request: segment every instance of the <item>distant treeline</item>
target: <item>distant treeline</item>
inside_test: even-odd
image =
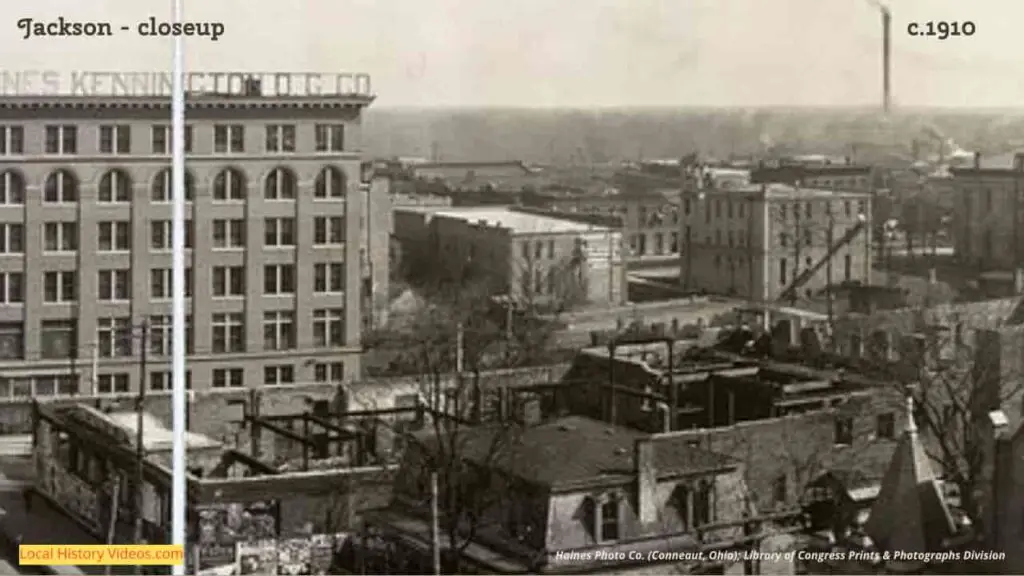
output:
[[[927,129],[933,129],[968,149],[1001,153],[1024,133],[1024,113],[917,112],[894,116],[889,122],[882,122],[874,111],[837,110],[683,110],[653,109],[588,111],[550,109],[392,109],[371,107],[366,117],[364,134],[367,151],[374,156],[407,156],[446,161],[487,161],[520,160],[535,163],[592,163],[644,159],[668,159],[695,152],[722,158],[758,154],[771,144],[793,152],[847,155],[854,143],[895,144],[910,154],[914,139],[929,144]]]

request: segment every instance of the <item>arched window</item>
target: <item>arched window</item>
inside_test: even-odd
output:
[[[620,535],[620,526],[621,498],[616,494],[609,494],[603,499],[600,509],[600,524],[599,541],[604,542],[619,540]]]
[[[335,167],[326,167],[316,176],[315,185],[314,196],[319,199],[338,198],[344,198],[345,194],[347,180],[343,171]]]
[[[11,205],[20,205],[24,204],[25,192],[25,182],[24,178],[18,171],[8,170],[0,173],[0,204]]]
[[[232,168],[228,168],[218,173],[214,180],[213,187],[213,199],[216,201],[239,201],[244,200],[246,183],[244,174],[240,171]]]
[[[152,201],[157,203],[170,202],[173,200],[172,179],[172,171],[168,168],[159,172],[153,182],[152,189]],[[192,172],[185,170],[185,193],[186,201],[192,202],[194,198],[194,177]]]
[[[130,177],[125,171],[114,169],[106,172],[101,178],[98,191],[98,201],[104,203],[123,203],[130,202],[132,183]]]
[[[265,199],[270,200],[293,200],[296,198],[297,186],[297,180],[295,175],[292,171],[285,168],[275,168],[267,177],[265,183]]]
[[[44,203],[74,203],[78,201],[78,182],[76,178],[70,171],[64,170],[58,170],[47,176],[44,187]]]

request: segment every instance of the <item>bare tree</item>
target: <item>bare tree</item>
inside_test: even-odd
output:
[[[961,502],[959,507],[975,521],[979,520],[981,495],[987,490],[984,475],[987,447],[992,441],[987,423],[990,412],[1019,402],[1024,387],[1016,368],[1006,367],[1005,338],[1018,339],[1013,328],[1003,329],[996,318],[972,318],[964,314],[952,314],[938,323],[929,323],[922,312],[917,331],[901,343],[899,360],[891,364],[889,371],[900,387],[915,399],[915,419],[926,439],[925,446],[930,458],[937,463],[945,480],[957,486]],[[983,330],[979,333],[971,329],[980,323]]]
[[[538,268],[529,266],[520,277],[530,279],[529,289],[517,291],[505,302],[495,300],[492,281],[474,268],[466,268],[460,283],[439,282],[428,292],[423,306],[397,324],[368,335],[367,347],[385,347],[396,352],[402,363],[415,368],[417,386],[425,418],[423,427],[416,432],[395,428],[405,447],[403,471],[422,471],[417,475],[404,475],[396,484],[397,493],[413,500],[414,509],[427,510],[430,505],[430,476],[436,473],[438,515],[442,532],[446,572],[459,572],[464,551],[484,523],[488,512],[501,505],[504,490],[496,488],[494,468],[516,441],[520,424],[514,416],[514,407],[507,406],[494,417],[486,407],[492,391],[485,389],[481,377],[485,370],[501,366],[531,363],[548,348],[556,327],[551,318],[566,307],[560,268],[546,269],[540,277],[535,273]]]

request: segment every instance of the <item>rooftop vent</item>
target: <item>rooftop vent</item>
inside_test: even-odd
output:
[[[574,429],[573,427],[567,424],[562,424],[558,426],[559,430],[568,432],[569,431],[573,431]]]
[[[626,449],[621,447],[617,447],[616,449],[615,447],[614,453],[617,455],[623,455],[627,454],[627,450]]]
[[[609,436],[614,435],[614,430],[610,428],[604,430],[605,434]]]

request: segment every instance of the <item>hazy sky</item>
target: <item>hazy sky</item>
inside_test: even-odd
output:
[[[880,101],[880,16],[865,0],[501,0],[186,0],[186,20],[218,20],[226,23],[226,35],[215,43],[201,38],[188,43],[187,67],[205,71],[355,71],[371,73],[379,106],[397,105],[544,106],[697,106],[874,105]],[[1024,37],[1018,27],[1024,12],[1021,0],[893,0],[894,100],[898,106],[1024,106]],[[60,38],[23,40],[15,25],[18,18],[108,20],[116,26],[131,25],[149,16],[170,18],[170,0],[41,0],[7,3],[24,7],[5,13],[0,70],[153,70],[170,66],[171,42],[123,33],[112,38]],[[970,38],[912,38],[905,33],[908,21],[973,21],[977,32]]]

